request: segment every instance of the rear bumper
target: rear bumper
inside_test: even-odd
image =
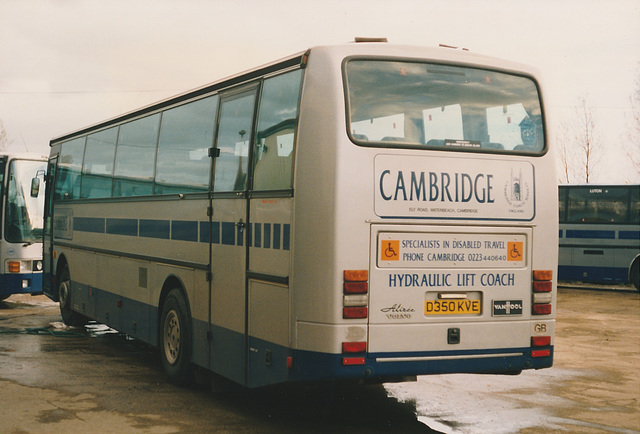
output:
[[[291,381],[312,381],[336,378],[351,379],[379,379],[410,376],[452,373],[481,373],[507,374],[529,369],[539,369],[551,367],[553,363],[554,346],[538,348],[510,348],[487,350],[473,350],[408,353],[371,353],[361,356],[364,360],[363,364],[345,366],[343,361],[344,357],[359,357],[355,355],[330,354],[301,351],[293,351],[293,364],[290,376]],[[548,351],[549,356],[532,357],[532,351]]]

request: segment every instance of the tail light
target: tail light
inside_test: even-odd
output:
[[[552,292],[553,286],[552,282],[553,274],[552,270],[534,270],[533,275],[532,290],[533,296],[532,315],[550,315],[552,312]],[[531,336],[531,358],[542,357],[547,357],[551,355],[551,348],[545,348],[551,346],[551,336]]]
[[[361,365],[365,365],[365,356],[367,345],[366,341],[360,342],[342,342],[342,350],[343,356],[342,363],[344,366]]]
[[[551,344],[551,336],[533,336],[531,339],[531,345],[532,349],[531,353],[531,357],[546,357],[551,355],[551,348],[540,348],[543,347],[549,347]]]
[[[368,317],[368,270],[344,270],[343,277],[343,319],[362,319]]]
[[[539,350],[532,350],[531,353],[531,357],[547,357],[551,355],[551,350],[549,349],[543,349]]]
[[[345,366],[358,365],[364,365],[365,363],[365,358],[363,357],[343,357],[343,365]]]
[[[551,349],[542,347],[549,347],[551,344],[551,336],[531,336],[531,358],[542,357],[547,357],[551,355]]]
[[[342,363],[344,366],[361,365],[365,365],[365,356],[367,345],[366,341],[360,342],[342,342],[342,350],[343,356]]]
[[[368,318],[368,270],[344,270],[343,277],[343,319],[361,319]],[[343,366],[365,365],[365,355],[367,348],[366,340],[357,342],[342,342],[342,349],[343,356],[342,361]]]
[[[343,319],[360,319],[368,317],[368,311],[367,307],[343,307]]]
[[[551,304],[547,304],[545,303],[543,304],[533,304],[532,309],[532,313],[535,315],[549,315],[552,313]]]
[[[553,272],[550,270],[533,270],[533,277],[532,290],[533,294],[532,315],[548,315],[552,313],[552,284]]]
[[[366,352],[366,342],[343,342],[342,345],[342,352],[345,353],[362,353]]]
[[[549,346],[551,343],[551,337],[549,336],[533,336],[531,339],[531,346],[534,347],[538,347]]]

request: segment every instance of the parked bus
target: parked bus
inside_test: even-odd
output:
[[[77,325],[91,318],[159,348],[164,367],[172,382],[183,383],[196,365],[250,388],[285,382],[332,380],[392,381],[433,373],[474,372],[510,373],[552,366],[557,267],[557,191],[538,78],[528,67],[447,48],[420,48],[370,42],[315,48],[51,140],[45,213],[45,292],[59,302],[64,322]]]
[[[0,213],[1,217],[0,234],[0,301],[19,293],[42,294],[42,249],[44,194],[44,182],[46,170],[46,158],[31,155],[8,153],[0,153]]]
[[[559,208],[560,230],[558,278],[562,280],[603,283],[631,283],[640,291],[640,185],[561,185],[559,189]]]

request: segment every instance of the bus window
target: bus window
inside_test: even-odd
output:
[[[253,185],[253,190],[279,190],[292,188],[292,175],[293,151],[295,140],[294,136],[297,118],[298,98],[300,88],[301,70],[291,72],[265,80],[260,104],[258,130],[256,137],[256,151],[254,155],[254,161],[255,171]]]
[[[534,81],[525,77],[487,70],[413,62],[353,59],[346,63],[346,83],[348,90],[349,132],[354,143],[365,146],[441,147],[451,150],[470,150],[487,149],[499,152],[518,152],[541,153],[544,147],[544,139],[541,107],[537,87]]]
[[[215,163],[214,192],[232,191],[242,191],[246,189],[249,143],[251,135],[255,95],[255,91],[250,91],[223,101],[221,107],[217,144],[220,154]]]
[[[512,105],[492,107],[486,109],[487,119],[487,123],[490,142],[506,144],[511,149],[520,144],[527,146],[535,146],[535,134],[531,134],[533,124],[522,103],[512,104]]]
[[[63,143],[61,149],[58,174],[58,178],[56,182],[56,188],[54,197],[57,199],[76,199],[80,197],[80,191],[81,173],[84,150],[85,142],[85,137],[80,137]]]
[[[112,186],[113,168],[118,130],[117,126],[109,129],[92,134],[87,137],[87,141],[85,154],[86,156],[83,168],[82,175],[81,198],[107,198],[112,196]]]
[[[31,181],[35,176],[43,181],[46,168],[46,163],[42,161],[20,160],[13,159],[10,164],[8,178],[5,221],[5,239],[11,243],[33,243],[41,241],[43,233],[43,205],[44,190],[42,188],[36,198],[29,195]]]
[[[218,97],[214,96],[199,100],[163,112],[159,139],[155,180],[155,194],[183,193],[202,191],[207,191],[209,183],[210,160],[207,150],[213,146],[215,119]]]
[[[630,222],[636,225],[640,225],[640,188],[631,189],[630,208]]]
[[[611,187],[605,188],[599,187],[587,188],[569,189],[568,222],[612,223],[626,223],[628,220],[628,194],[626,189]]]
[[[391,115],[363,120],[352,123],[352,134],[357,135],[360,140],[382,141],[384,140],[388,141],[393,137],[404,137],[404,114],[395,114]]]
[[[567,189],[565,188],[560,188],[559,191],[559,216],[560,222],[566,222],[567,218],[566,216],[566,212],[567,206],[566,208],[567,196]]]
[[[153,182],[156,148],[159,127],[160,115],[155,114],[120,126],[115,163],[113,197],[149,195],[153,193]]]
[[[4,197],[4,177],[6,165],[6,157],[0,157],[0,198]],[[2,209],[1,200],[0,203],[0,220],[2,217]],[[2,229],[2,225],[0,225],[0,237],[1,239]]]
[[[423,110],[423,118],[425,134],[425,143],[436,141],[443,141],[446,139],[464,140],[461,106],[458,104],[448,106]]]

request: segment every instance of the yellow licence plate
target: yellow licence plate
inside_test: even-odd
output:
[[[425,301],[425,315],[446,315],[469,314],[481,314],[481,300],[468,300],[429,300]]]

